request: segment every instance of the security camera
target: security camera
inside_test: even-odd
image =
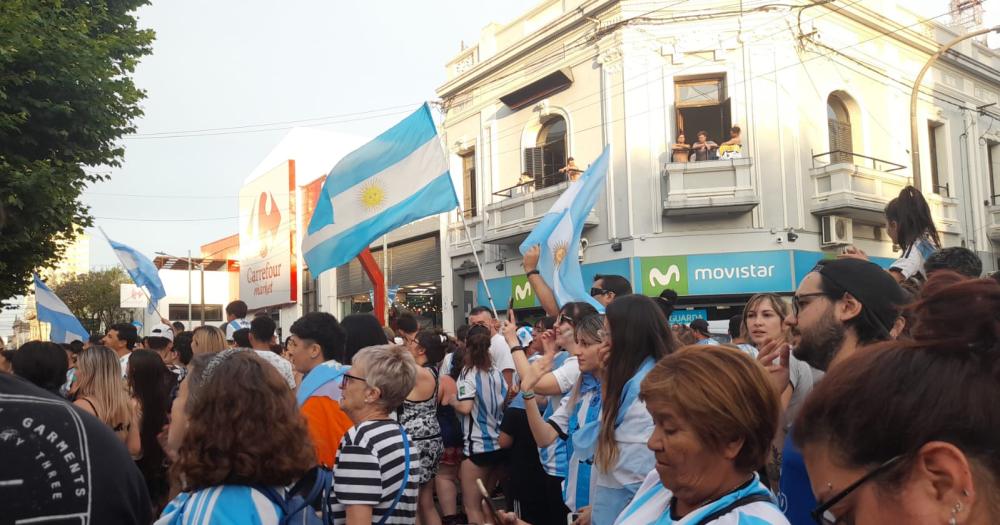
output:
[[[798,234],[793,231],[788,231],[787,234],[787,238],[788,242],[793,243],[799,238]]]

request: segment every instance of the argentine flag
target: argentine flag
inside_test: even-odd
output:
[[[135,284],[140,287],[145,287],[150,297],[150,302],[148,310],[152,311],[160,299],[167,297],[156,267],[151,260],[130,246],[113,241],[101,230],[113,249],[116,255]]]
[[[302,244],[303,257],[313,275],[349,262],[378,237],[403,225],[428,216],[452,210],[459,204],[452,182],[447,159],[440,143],[429,106],[425,103],[421,108],[370,142],[343,158],[328,174]]]
[[[592,209],[605,184],[610,158],[610,146],[606,146],[603,152],[577,181],[570,183],[569,187],[557,200],[519,247],[519,251],[523,254],[536,245],[540,245],[540,256],[537,268],[541,277],[551,286],[557,302],[561,306],[569,302],[584,301],[593,305],[602,313],[603,308],[589,293],[583,282],[578,257],[580,239],[585,220]]]
[[[38,275],[34,274],[36,308],[38,320],[50,324],[50,341],[57,343],[69,343],[75,340],[87,341],[89,335],[87,331],[58,296],[42,281]]]

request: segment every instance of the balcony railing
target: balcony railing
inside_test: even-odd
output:
[[[992,205],[988,206],[987,210],[988,216],[987,233],[990,238],[995,241],[1000,242],[1000,195],[991,195]]]
[[[760,203],[759,194],[753,182],[751,171],[752,159],[748,157],[733,159],[670,163],[664,164],[663,175],[665,180],[664,187],[663,214],[667,216],[747,213]]]
[[[869,167],[874,170],[889,173],[900,170],[905,169],[905,166],[885,160],[867,156],[852,152],[840,150],[833,150],[831,151],[812,155],[812,168],[815,169],[833,164],[840,164],[845,163],[863,167]],[[828,162],[823,162],[824,158]]]

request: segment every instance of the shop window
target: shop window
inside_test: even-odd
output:
[[[732,123],[731,108],[731,100],[727,96],[724,76],[681,80],[675,81],[675,94],[676,120],[678,128],[676,135],[683,131],[690,142],[696,140],[697,134],[702,131],[706,132],[708,141],[719,143],[729,140]]]
[[[191,319],[188,319],[188,309],[189,305],[186,303],[172,303],[168,305],[168,318],[172,321],[201,321],[202,304],[196,303],[191,305]],[[219,322],[223,319],[222,315],[223,307],[221,304],[205,304],[204,307],[205,312],[204,321],[209,322]]]
[[[988,168],[990,180],[990,202],[994,205],[1000,205],[1000,143],[989,141],[987,145]]]
[[[832,94],[828,97],[827,106],[829,141],[829,147],[831,154],[831,163],[853,163],[853,149],[852,126],[849,112],[844,100],[838,94]]]
[[[538,134],[535,147],[529,147],[524,150],[524,161],[525,175],[533,179],[536,188],[542,188],[554,185],[567,180],[566,172],[560,170],[567,165],[567,128],[565,119],[559,116],[553,116],[544,122]]]
[[[303,313],[309,313],[319,311],[318,290],[318,280],[314,278],[308,268],[303,268],[303,286],[302,291]]]
[[[477,217],[476,179],[475,152],[474,148],[460,155],[462,162],[463,200],[463,213],[468,218]]]
[[[946,139],[944,132],[946,127],[941,123],[932,121],[928,121],[928,138],[931,184],[932,192],[941,195],[950,196],[950,190],[946,182],[941,179],[942,169],[941,163],[945,156],[942,148]]]

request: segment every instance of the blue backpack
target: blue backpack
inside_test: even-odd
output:
[[[284,496],[271,487],[255,485],[254,488],[264,494],[267,498],[281,509],[283,516],[279,523],[283,525],[333,525],[333,519],[328,513],[328,502],[332,486],[333,477],[331,470],[324,467],[315,467],[291,488]],[[316,511],[317,507],[321,509],[320,516]]]

